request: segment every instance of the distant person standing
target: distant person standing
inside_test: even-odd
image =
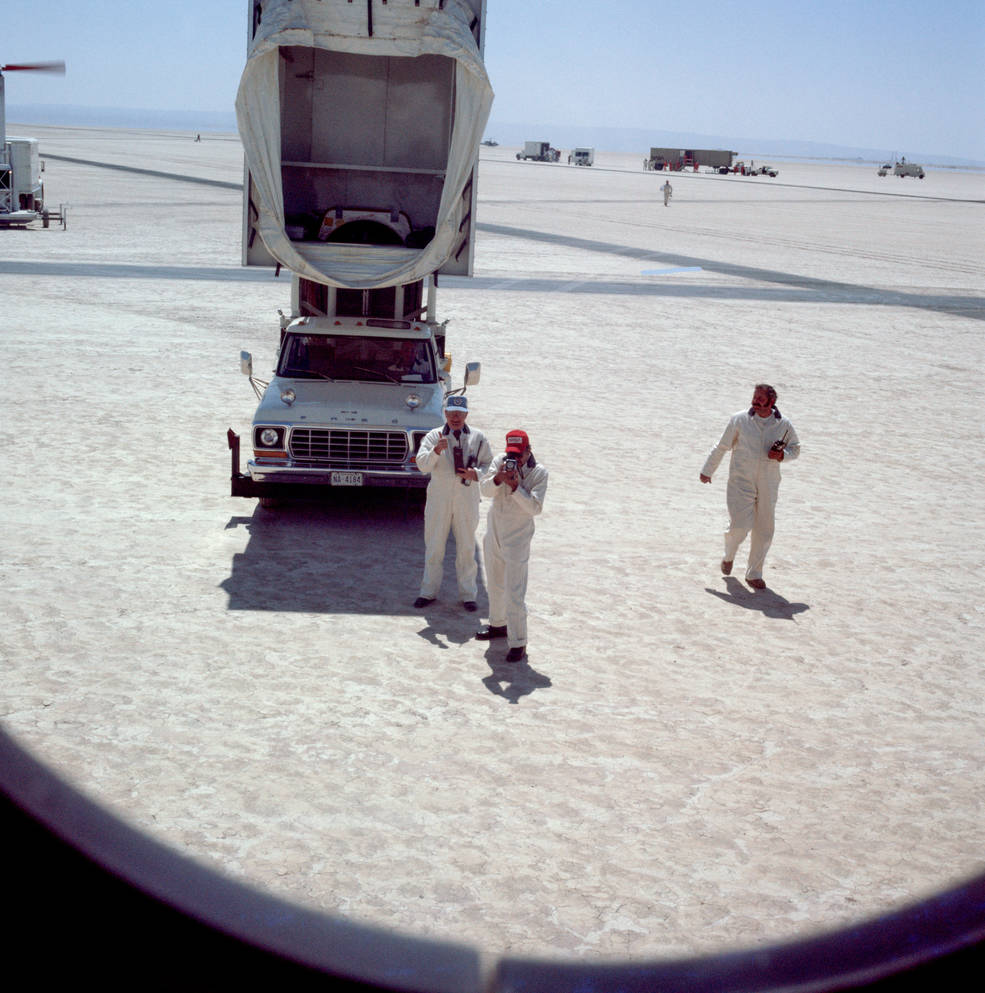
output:
[[[525,657],[527,641],[527,614],[525,602],[530,544],[535,529],[534,518],[541,513],[548,483],[548,470],[534,459],[527,432],[514,429],[507,434],[505,453],[496,456],[481,482],[482,494],[492,499],[483,547],[489,600],[489,626],[475,634],[478,641],[506,637],[509,648],[506,662],[519,662]]]
[[[669,205],[669,202],[673,194],[673,189],[668,179],[661,188],[663,193],[663,201],[665,207]]]
[[[454,533],[456,548],[456,571],[459,595],[466,610],[473,613],[476,609],[478,564],[476,560],[475,537],[478,524],[480,495],[478,481],[492,461],[491,449],[483,434],[467,425],[468,405],[465,395],[452,395],[445,398],[444,409],[446,424],[429,432],[422,441],[416,459],[417,468],[431,476],[427,489],[425,509],[425,563],[419,595],[414,604],[416,608],[426,607],[436,599],[443,579],[443,564],[449,531]]]
[[[710,453],[700,473],[701,483],[709,483],[725,452],[731,452],[727,496],[730,525],[725,535],[725,550],[721,565],[722,574],[729,575],[739,547],[751,530],[751,541],[746,573],[747,583],[755,589],[764,589],[766,585],[762,575],[765,558],[774,534],[775,510],[780,480],[780,463],[798,458],[801,445],[792,424],[776,407],[777,391],[769,384],[756,384],[750,408],[732,415],[720,440]]]

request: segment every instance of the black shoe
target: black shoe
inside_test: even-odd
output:
[[[521,661],[525,658],[526,654],[525,646],[518,646],[510,649],[506,656],[505,661],[509,663],[516,663]]]
[[[468,612],[476,612],[477,608],[477,605],[475,601],[463,601],[463,605],[464,609]]]
[[[491,625],[486,628],[477,632],[475,636],[477,640],[490,640],[507,636],[507,626],[493,626]]]
[[[435,598],[433,597],[429,598],[424,596],[419,596],[415,601],[413,605],[414,607],[419,609],[427,606],[434,602]]]

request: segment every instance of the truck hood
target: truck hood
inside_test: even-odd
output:
[[[398,425],[411,429],[429,429],[443,422],[442,407],[444,392],[441,384],[408,384],[370,383],[301,379],[275,377],[270,383],[256,412],[254,423],[356,426],[385,426]],[[289,406],[279,398],[286,389],[294,389],[296,401]],[[405,398],[412,394],[421,397],[421,404],[414,411],[406,405]]]

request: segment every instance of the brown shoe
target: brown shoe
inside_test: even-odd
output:
[[[721,572],[725,575],[730,575],[732,570],[733,562],[722,559],[721,564]]]
[[[762,579],[755,578],[747,580],[748,584],[751,588],[758,590],[766,589],[766,582]]]

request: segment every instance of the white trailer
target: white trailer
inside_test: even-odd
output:
[[[426,431],[443,423],[443,398],[453,390],[443,324],[436,320],[438,274],[472,275],[478,151],[493,96],[482,58],[485,0],[391,0],[384,4],[353,4],[345,0],[249,0],[249,48],[235,107],[246,159],[243,214],[243,263],[287,268],[292,274],[291,314],[281,316],[279,358],[268,383],[253,376],[253,356],[243,352],[240,365],[260,398],[251,433],[253,455],[244,474],[239,471],[239,437],[228,431],[234,496],[259,497],[264,505],[317,486],[424,488],[428,482],[413,460]],[[459,392],[479,380],[479,363],[469,363]]]
[[[559,161],[560,155],[560,151],[552,147],[548,141],[525,141],[523,149],[515,155],[517,160],[524,161],[529,160],[543,162],[555,162]]]
[[[62,204],[56,212],[45,206],[42,176],[44,164],[40,157],[38,139],[8,136],[6,132],[5,91],[4,73],[15,71],[50,72],[64,74],[65,62],[42,62],[38,63],[12,64],[0,66],[0,227],[23,227],[40,219],[46,229],[52,218],[60,220],[64,229],[66,222],[66,208]]]
[[[577,147],[572,149],[568,156],[568,163],[578,166],[592,166],[594,163],[594,148],[581,147]]]

